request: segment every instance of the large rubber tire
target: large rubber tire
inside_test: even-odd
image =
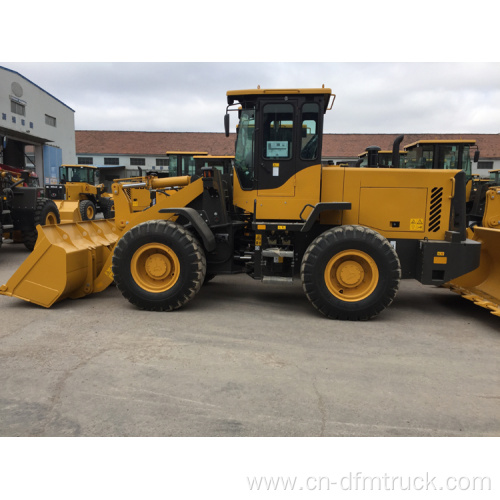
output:
[[[112,266],[115,284],[125,298],[141,309],[160,311],[169,311],[180,308],[191,300],[198,292],[203,284],[206,272],[206,259],[203,249],[195,238],[185,229],[177,223],[170,221],[156,220],[139,224],[124,234],[117,244],[113,255]]]
[[[103,216],[106,219],[114,218],[115,215],[114,210],[114,204],[113,199],[105,197],[100,199],[100,205]]]
[[[37,224],[42,226],[60,224],[60,216],[59,211],[54,201],[44,198],[37,199],[34,216],[34,224],[33,228],[27,231],[26,230],[22,232],[23,243],[28,250],[32,251],[35,246],[38,234],[36,228]]]
[[[337,227],[326,231],[315,239],[309,246],[303,258],[301,268],[301,277],[304,290],[312,305],[328,318],[346,320],[367,320],[377,315],[391,304],[397,292],[401,276],[401,266],[396,252],[390,243],[377,232],[362,226],[350,225]]]
[[[96,212],[96,208],[94,203],[90,200],[82,200],[79,204],[79,208],[82,221],[93,220],[95,219]]]

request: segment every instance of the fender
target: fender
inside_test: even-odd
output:
[[[215,236],[214,235],[210,228],[196,210],[192,208],[187,207],[185,208],[168,208],[160,209],[158,213],[165,213],[184,216],[194,227],[202,239],[205,248],[207,252],[211,252],[215,250],[216,246]]]

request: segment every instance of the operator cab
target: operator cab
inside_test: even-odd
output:
[[[227,92],[228,108],[237,102],[240,108],[238,111],[240,120],[237,129],[237,136],[235,156],[235,169],[241,188],[248,190],[269,190],[279,188],[297,172],[312,164],[321,162],[321,143],[323,123],[323,114],[326,112],[331,95],[331,89],[313,89],[267,90],[263,89],[234,91]]]
[[[89,165],[61,165],[59,169],[60,181],[63,185],[68,182],[77,183],[85,183],[95,185],[97,178],[96,171],[97,173],[97,167]]]
[[[234,161],[235,176],[233,180],[235,205],[250,212],[256,212],[257,217],[268,218],[300,219],[300,214],[306,199],[318,203],[321,172],[321,160],[323,116],[333,103],[334,96],[329,88],[305,89],[258,89],[251,90],[227,91],[228,111],[237,111],[239,116]],[[229,135],[229,114],[226,113],[225,124],[227,137]],[[317,193],[311,193],[310,186],[317,187]]]
[[[466,174],[467,182],[472,178],[471,149],[476,149],[474,156],[474,162],[477,162],[479,158],[479,151],[474,140],[421,140],[404,147],[407,154],[405,162],[405,168],[420,169],[456,169],[463,170]]]
[[[187,175],[192,176],[196,174],[196,163],[194,157],[197,156],[207,156],[208,152],[194,151],[167,151],[166,153],[168,161],[168,177],[185,176]]]

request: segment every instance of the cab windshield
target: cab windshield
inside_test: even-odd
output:
[[[95,181],[95,177],[94,175],[95,169],[90,168],[78,167],[60,167],[60,180],[62,183],[69,182],[79,182],[88,183],[94,185]]]
[[[245,189],[249,189],[253,188],[254,174],[254,164],[253,160],[254,152],[255,114],[255,109],[242,109],[240,120],[237,130],[237,137],[235,155],[235,168],[241,187]]]

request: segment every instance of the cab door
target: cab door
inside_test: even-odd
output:
[[[296,171],[294,154],[296,138],[295,124],[296,108],[296,101],[291,98],[284,101],[268,101],[263,103],[259,114],[260,120],[258,126],[260,130],[256,146],[256,156],[257,184],[258,196],[283,197],[293,197],[295,193],[295,175]]]

